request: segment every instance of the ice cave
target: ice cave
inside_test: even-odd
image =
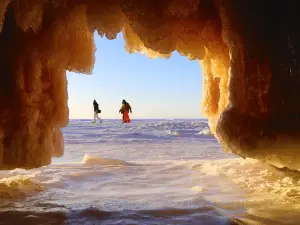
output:
[[[50,164],[52,157],[60,157],[63,153],[63,137],[60,129],[68,124],[67,88],[66,71],[74,71],[86,74],[92,74],[95,58],[94,32],[113,40],[119,32],[123,33],[126,44],[125,48],[129,53],[136,52],[146,53],[149,57],[171,57],[173,50],[193,60],[199,60],[203,69],[204,82],[203,86],[205,98],[202,105],[203,113],[207,116],[212,131],[225,150],[241,156],[259,159],[280,168],[284,167],[295,170],[300,170],[300,88],[300,2],[295,0],[126,0],[0,0],[0,55],[1,71],[0,94],[0,169],[33,168]]]

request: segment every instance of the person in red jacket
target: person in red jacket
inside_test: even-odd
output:
[[[122,106],[120,110],[119,109],[119,113],[122,113],[123,115],[123,117],[122,122],[125,123],[130,123],[131,121],[129,116],[129,112],[132,113],[132,110],[130,105],[127,101],[126,103],[126,100],[123,100],[122,102]]]

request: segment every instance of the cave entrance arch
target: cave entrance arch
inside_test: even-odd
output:
[[[65,127],[68,120],[66,70],[82,73],[91,73],[94,63],[94,53],[95,49],[93,35],[94,30],[110,39],[114,39],[119,32],[123,31],[127,52],[145,52],[149,55],[158,55],[167,58],[174,50],[192,59],[201,60],[205,82],[204,89],[207,94],[204,99],[204,110],[209,119],[210,127],[225,149],[243,156],[261,159],[279,167],[285,166],[292,169],[300,169],[300,160],[298,156],[300,129],[300,105],[298,100],[300,93],[299,59],[300,55],[299,9],[300,5],[299,1],[272,1],[196,0],[163,0],[159,1],[147,0],[42,0],[27,1],[23,0],[1,0],[0,9],[0,62],[1,66],[0,99],[0,169],[39,167],[50,163],[52,156],[63,155],[63,140],[60,128]]]
[[[119,32],[123,32],[127,52],[144,52],[149,56],[169,57],[172,51],[176,50],[182,55],[195,59],[211,61],[211,54],[221,55],[208,50],[211,44],[220,44],[226,49],[220,35],[221,24],[218,17],[208,21],[208,15],[203,18],[204,24],[197,15],[197,3],[184,5],[190,9],[186,12],[177,7],[166,10],[157,8],[156,3],[149,1],[144,3],[116,1],[112,3],[91,1],[85,3],[78,1],[11,1],[7,0],[1,7],[3,25],[1,30],[0,41],[2,52],[1,59],[2,67],[6,70],[3,76],[1,105],[3,109],[1,113],[1,121],[0,164],[2,169],[39,167],[50,163],[52,156],[59,156],[63,154],[63,139],[60,129],[68,123],[66,70],[81,73],[91,73],[93,69],[95,47],[93,34],[95,30],[101,35],[105,35],[109,39],[114,39]],[[207,103],[206,113],[216,113],[218,107],[215,103],[213,107]],[[164,24],[159,17],[160,12],[167,19],[175,13],[175,18]],[[205,8],[212,10],[212,15],[217,14],[212,3],[204,4]],[[213,78],[210,65],[206,69],[210,71],[208,81]],[[221,78],[217,78],[213,85],[214,87],[218,86]],[[213,89],[207,88],[208,93]],[[143,16],[145,10],[149,12]],[[134,19],[133,15],[140,17]],[[216,39],[215,43],[210,41]],[[206,42],[206,46],[201,42]]]

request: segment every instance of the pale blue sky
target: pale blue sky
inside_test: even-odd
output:
[[[100,115],[103,119],[121,118],[118,112],[123,98],[127,100],[131,105],[133,111],[132,118],[198,118],[202,117],[200,110],[200,104],[202,100],[202,74],[200,65],[197,60],[191,61],[175,52],[170,59],[151,59],[144,55],[138,53],[130,54],[125,51],[122,34],[119,34],[116,40],[108,40],[95,35],[96,45],[97,49],[96,54],[96,63],[93,72],[91,76],[82,74],[68,73],[68,85],[70,118],[92,118],[93,114],[93,99],[97,100],[102,111]]]

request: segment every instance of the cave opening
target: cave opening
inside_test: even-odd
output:
[[[122,32],[113,40],[108,40],[104,37],[100,37],[95,31],[94,36],[96,48],[95,57],[95,65],[91,76],[87,76],[72,72],[67,72],[68,88],[68,97],[69,119],[87,119],[91,120],[93,117],[92,108],[92,102],[94,98],[97,100],[102,111],[100,117],[104,119],[121,119],[120,114],[118,112],[122,99],[127,99],[131,104],[134,110],[133,119],[194,119],[203,118],[200,112],[200,103],[203,101],[202,78],[201,66],[197,60],[189,60],[187,57],[181,56],[176,51],[167,59],[158,57],[153,59],[142,53],[134,53],[130,54],[124,50],[125,44]]]
[[[241,156],[260,159],[278,167],[287,167],[291,169],[299,169],[300,163],[298,157],[300,126],[300,104],[296,104],[300,92],[299,71],[299,47],[300,33],[298,29],[298,1],[247,1],[197,0],[182,1],[178,0],[146,1],[130,0],[101,1],[91,0],[54,0],[48,1],[2,0],[0,6],[0,36],[2,77],[0,105],[0,161],[1,169],[18,167],[25,168],[39,167],[50,163],[52,156],[59,156],[63,154],[63,139],[61,130],[68,122],[67,92],[66,71],[91,74],[95,61],[94,32],[113,40],[122,30],[128,53],[145,52],[150,56],[169,57],[172,52],[176,50],[182,55],[201,61],[204,79],[203,110],[208,119],[211,129],[225,149]]]
[[[166,1],[158,5],[152,1],[139,2],[131,1],[100,2],[62,1],[29,2],[20,0],[12,2],[8,0],[2,4],[2,31],[0,37],[0,42],[2,46],[2,57],[8,71],[4,86],[9,88],[9,93],[4,93],[1,104],[2,108],[2,118],[0,156],[1,168],[6,169],[19,167],[24,168],[31,168],[49,164],[52,157],[63,155],[63,137],[60,129],[67,125],[69,111],[67,105],[68,96],[67,89],[66,71],[89,74],[92,72],[95,62],[95,54],[94,32],[109,39],[115,39],[118,33],[122,32],[126,44],[125,48],[129,53],[138,52],[144,52],[151,57],[169,58],[172,52],[176,50],[181,55],[193,60],[201,60],[204,78],[203,83],[203,107],[204,115],[208,116],[212,132],[216,134],[217,122],[220,114],[229,103],[229,69],[228,41],[222,41],[229,35],[222,32],[222,17],[226,16],[227,11],[221,10],[224,5],[211,1],[193,1],[185,3],[181,1]]]

